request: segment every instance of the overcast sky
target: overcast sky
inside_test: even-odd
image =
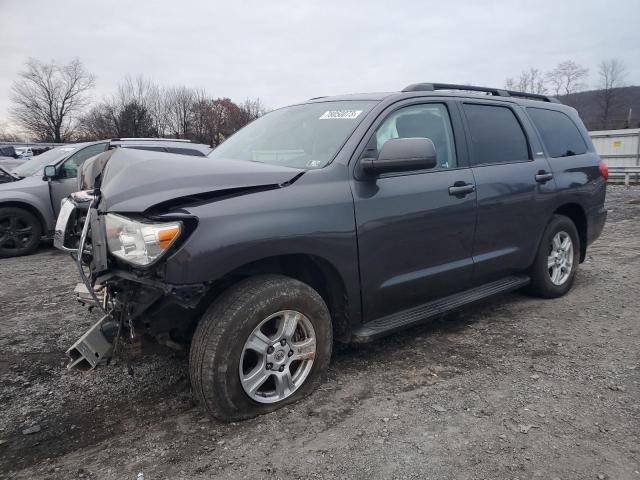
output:
[[[126,0],[0,0],[0,120],[7,120],[10,86],[28,57],[66,62],[77,56],[96,77],[95,97],[110,93],[124,76],[142,74],[162,84],[180,84],[206,88],[213,96],[227,96],[237,101],[258,97],[271,108],[316,96],[355,92],[398,90],[411,83],[425,81],[504,86],[504,79],[532,66],[546,71],[564,59],[572,59],[590,68],[590,86],[597,84],[597,62],[616,57],[627,63],[629,84],[640,84],[640,0],[435,1],[424,0],[308,1]]]

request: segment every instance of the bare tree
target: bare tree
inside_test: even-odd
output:
[[[0,142],[19,142],[24,140],[17,133],[13,132],[10,126],[6,122],[0,121]]]
[[[151,87],[151,82],[140,75],[134,80],[128,75],[121,84],[119,84],[117,93],[113,100],[116,106],[115,111],[114,123],[116,127],[117,136],[122,137],[145,137],[154,136],[153,127],[153,122],[150,115],[148,104],[148,98]]]
[[[147,97],[147,106],[152,122],[152,127],[155,133],[159,137],[164,137],[168,135],[169,121],[169,110],[166,92],[164,89],[155,84],[151,83],[149,89]]]
[[[115,94],[103,98],[101,102],[95,105],[82,117],[80,138],[87,140],[115,137],[142,137],[147,136],[174,137],[192,140],[215,146],[246,124],[262,115],[266,110],[259,99],[252,100],[247,99],[240,106],[227,98],[214,99],[203,89],[195,89],[184,86],[176,86],[163,88],[142,77],[127,77],[119,84]]]
[[[178,138],[190,138],[193,120],[193,109],[196,97],[194,90],[184,86],[172,87],[165,91],[165,96],[167,104],[167,119],[169,134]]]
[[[585,87],[584,80],[587,76],[589,71],[588,69],[571,60],[567,60],[560,63],[551,71],[546,74],[546,79],[552,91],[557,95],[568,95],[583,90]]]
[[[541,72],[537,69],[532,67],[530,69],[523,71],[517,79],[511,78],[506,79],[505,86],[507,89],[529,93],[538,94],[542,94],[546,93],[546,88],[544,78]]]
[[[26,69],[19,74],[19,79],[13,83],[11,91],[11,100],[13,105],[10,111],[13,120],[26,131],[39,139],[57,142],[63,141],[72,134],[76,126],[75,121],[88,103],[88,91],[94,87],[94,76],[88,72],[80,61],[76,59],[65,65],[61,65],[55,62],[43,63],[31,57],[26,64]]]
[[[599,65],[598,71],[600,79],[599,85],[600,91],[598,97],[600,109],[600,118],[603,128],[609,128],[611,114],[617,105],[618,100],[617,95],[617,89],[624,86],[625,79],[627,72],[626,66],[621,60],[615,59],[603,60]]]
[[[245,116],[245,123],[248,123],[254,120],[268,112],[266,108],[258,97],[255,100],[247,99],[242,103],[239,106],[241,110]]]
[[[148,137],[157,135],[151,105],[153,100],[152,95],[157,89],[150,81],[141,76],[134,78],[127,76],[118,86],[115,94],[104,98],[100,103],[92,107],[87,114],[82,117],[81,126],[81,138],[87,139],[96,138],[123,137]]]

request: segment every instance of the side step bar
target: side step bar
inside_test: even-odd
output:
[[[509,277],[439,299],[427,303],[404,311],[377,319],[362,325],[353,331],[351,341],[355,343],[365,343],[384,336],[393,332],[416,325],[424,321],[442,314],[498,294],[512,291],[530,284],[530,278],[525,275],[518,275]]]

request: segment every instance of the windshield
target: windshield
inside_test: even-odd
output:
[[[225,141],[208,155],[213,158],[221,158],[265,163],[305,169],[321,168],[330,162],[364,116],[378,102],[368,101],[334,101],[299,105],[283,108],[269,113],[249,124]]]
[[[43,153],[30,159],[13,170],[12,173],[21,177],[31,176],[42,170],[45,166],[56,163],[60,160],[67,156],[76,149],[76,147],[66,146],[64,147],[58,147]]]

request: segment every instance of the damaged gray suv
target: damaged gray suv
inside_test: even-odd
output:
[[[236,420],[271,411],[308,395],[320,382],[329,365],[333,342],[366,342],[496,294],[524,288],[539,297],[552,298],[567,294],[589,246],[601,233],[606,217],[604,206],[607,174],[575,110],[549,97],[480,87],[417,83],[395,93],[318,98],[268,113],[233,135],[211,153],[208,161],[120,149],[105,153],[86,190],[72,194],[62,206],[55,233],[56,246],[73,254],[84,283],[78,287],[78,297],[104,310],[104,317],[69,350],[72,366],[91,368],[108,361],[114,350],[145,336],[171,346],[189,348],[193,394],[217,419]]]

